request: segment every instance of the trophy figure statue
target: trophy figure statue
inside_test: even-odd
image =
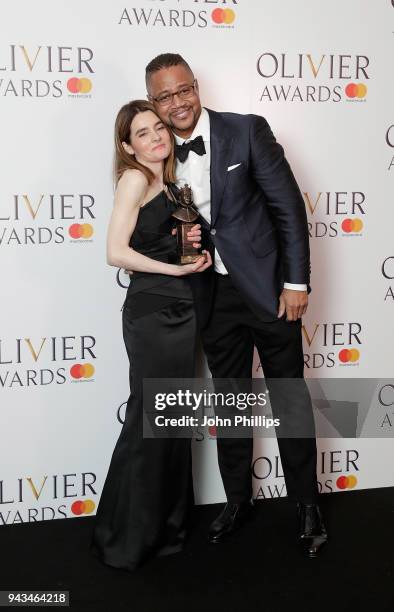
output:
[[[171,215],[176,219],[177,239],[179,262],[181,264],[187,264],[194,263],[198,258],[202,256],[200,250],[195,248],[188,239],[186,233],[190,231],[199,215],[194,206],[190,185],[186,184],[177,190],[177,195],[176,200],[177,208]]]

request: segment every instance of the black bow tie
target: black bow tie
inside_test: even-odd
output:
[[[183,163],[185,162],[191,150],[197,154],[201,156],[206,153],[204,142],[202,136],[199,136],[189,142],[185,142],[181,145],[176,144],[175,150],[175,154],[179,161]]]

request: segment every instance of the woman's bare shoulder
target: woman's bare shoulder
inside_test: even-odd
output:
[[[148,188],[148,180],[142,172],[136,169],[126,169],[123,173],[118,182],[115,194],[115,199],[125,199],[130,202],[131,201],[135,204],[140,203],[144,197]]]
[[[118,187],[128,188],[132,187],[137,188],[146,188],[148,185],[148,181],[144,173],[137,169],[126,169],[123,173],[121,177],[118,182]]]

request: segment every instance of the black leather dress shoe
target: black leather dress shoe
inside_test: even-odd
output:
[[[223,539],[231,534],[240,527],[246,520],[254,507],[253,500],[249,500],[241,503],[227,503],[222,511],[216,519],[212,523],[209,530],[208,537],[209,542],[214,543],[219,543],[223,541]]]
[[[316,557],[322,546],[326,543],[328,538],[327,533],[318,504],[306,504],[298,503],[298,510],[299,532],[299,538],[308,557],[312,558]]]

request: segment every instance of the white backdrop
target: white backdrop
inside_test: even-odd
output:
[[[1,311],[0,378],[0,525],[94,513],[113,448],[121,426],[117,416],[128,396],[128,365],[122,339],[120,309],[125,296],[125,274],[105,265],[105,236],[114,194],[111,179],[113,124],[118,108],[130,99],[145,97],[144,67],[157,53],[180,52],[192,66],[199,81],[203,104],[216,110],[257,113],[266,117],[284,148],[304,194],[310,224],[312,259],[312,293],[303,329],[307,377],[391,377],[394,352],[394,280],[393,213],[394,131],[392,61],[394,13],[393,2],[290,0],[130,0],[107,3],[39,0],[35,3],[19,0],[3,5],[0,44],[1,165],[0,202]],[[394,455],[392,438],[351,440],[320,440],[318,473],[322,492],[393,485],[392,466]],[[209,503],[225,499],[217,467],[215,439],[203,430],[193,444],[196,502]],[[254,470],[255,495],[260,498],[286,495],[275,441],[256,442]],[[382,409],[386,432],[392,430],[393,408]],[[255,376],[262,375],[256,359]]]

